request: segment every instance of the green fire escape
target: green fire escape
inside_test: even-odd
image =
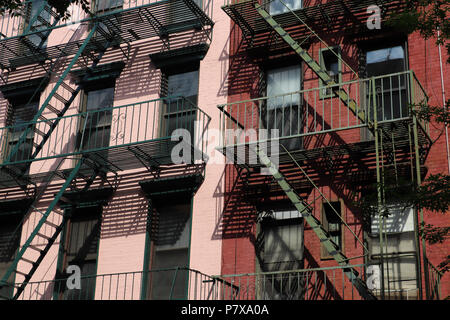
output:
[[[290,165],[296,167],[305,179],[307,185],[317,192],[324,202],[330,203],[299,163],[325,155],[329,160],[334,155],[365,153],[376,154],[376,164],[375,173],[377,181],[378,204],[380,209],[383,204],[383,195],[382,186],[385,167],[386,154],[390,154],[397,174],[396,153],[403,148],[411,150],[411,168],[416,168],[416,184],[424,172],[422,165],[431,143],[425,127],[421,126],[413,112],[411,118],[406,121],[404,127],[378,122],[376,104],[381,102],[377,97],[375,79],[360,82],[367,85],[368,106],[361,106],[356,100],[355,94],[347,91],[332,78],[313,58],[304,47],[315,37],[320,38],[305,22],[313,20],[330,21],[332,15],[339,16],[367,8],[367,1],[337,1],[293,11],[289,9],[287,13],[274,17],[267,12],[266,5],[261,5],[259,1],[251,0],[247,1],[233,1],[222,8],[241,29],[247,52],[254,53],[259,50],[259,55],[267,55],[276,51],[276,47],[286,46],[295,52],[302,60],[333,93],[332,96],[354,116],[355,122],[366,127],[374,137],[373,141],[363,147],[364,143],[329,147],[322,150],[296,150],[292,154],[280,142],[279,163],[274,163],[267,153],[271,149],[266,146],[271,138],[247,142],[224,144],[219,149],[227,156],[233,155],[235,161],[239,159],[247,171],[252,167],[251,159],[257,159],[259,164],[268,169],[273,179],[314,232],[322,245],[339,265],[345,267],[344,272],[364,300],[376,300],[377,298],[368,287],[360,274],[350,266],[350,258],[346,257],[313,213],[314,201],[310,203],[301,197],[296,188],[283,173],[283,165]],[[262,109],[267,103],[267,97],[219,106],[223,114],[223,130],[233,128],[243,130],[257,128],[263,113]],[[411,103],[420,103],[427,100],[426,95],[420,96],[417,81],[411,72],[408,83]],[[248,159],[239,158],[238,147],[247,152]],[[355,238],[365,251],[363,256],[367,256],[367,248],[352,231]],[[287,31],[289,27],[293,30],[304,29],[296,34],[296,39]],[[388,7],[392,1],[383,1]],[[312,111],[315,122],[316,111]],[[312,91],[304,90],[305,95]],[[277,44],[269,48],[272,42]],[[261,147],[260,142],[266,142]],[[409,135],[409,139],[402,139]]]
[[[170,132],[156,133],[157,121],[150,123],[144,118],[154,113],[156,108],[168,103],[175,104],[182,110],[188,110],[193,117],[192,123],[180,123],[179,127],[194,131],[194,121],[201,123],[195,129],[202,133],[209,124],[210,117],[182,97],[163,98],[114,108],[110,111],[120,119],[131,120],[143,126],[140,139],[127,141],[116,138],[116,142],[106,147],[86,149],[58,149],[53,143],[54,137],[61,134],[61,129],[76,122],[85,126],[72,132],[64,131],[64,135],[77,134],[83,141],[89,117],[104,117],[109,111],[102,110],[74,115],[66,115],[86,81],[94,76],[101,78],[97,71],[104,56],[108,50],[119,52],[125,61],[129,61],[132,42],[156,37],[163,45],[163,51],[169,51],[177,33],[194,29],[203,33],[205,39],[210,39],[213,22],[193,0],[172,0],[158,2],[104,13],[81,20],[71,39],[67,42],[47,47],[45,43],[53,31],[67,26],[58,14],[44,1],[34,16],[30,17],[21,35],[7,37],[3,32],[0,41],[0,63],[3,85],[8,84],[9,76],[22,67],[36,65],[44,70],[45,76],[30,100],[34,98],[50,80],[54,84],[31,121],[21,125],[24,129],[19,139],[10,149],[6,149],[0,168],[0,188],[20,187],[32,201],[28,211],[38,213],[40,218],[34,229],[19,249],[5,274],[0,275],[0,287],[14,289],[13,300],[18,298],[63,229],[66,219],[57,224],[48,219],[53,212],[60,213],[57,208],[60,201],[68,201],[64,194],[69,188],[78,192],[88,191],[97,179],[114,187],[114,178],[121,171],[133,168],[144,167],[153,172],[163,165],[171,165],[170,151],[180,141],[172,141]],[[63,181],[46,210],[41,212],[36,205],[55,180]],[[51,172],[30,174],[31,165],[38,161],[55,159],[57,165]],[[74,85],[69,85],[67,79],[77,66],[86,71]],[[24,158],[20,151],[30,135],[34,136],[31,155]],[[196,160],[206,161],[205,150],[191,144]],[[18,285],[14,285],[14,274],[24,275],[24,281]],[[2,128],[2,147],[9,131],[15,128]],[[61,169],[66,160],[72,161],[72,169]],[[28,270],[18,269],[19,262],[30,265]],[[44,240],[47,244],[43,247],[34,244],[37,239]],[[52,236],[46,235],[43,228],[53,228]],[[117,132],[132,132],[133,128],[121,128]],[[26,258],[26,252],[32,252],[35,259]],[[166,14],[176,7],[170,20]],[[148,133],[146,129],[151,126],[155,129]]]

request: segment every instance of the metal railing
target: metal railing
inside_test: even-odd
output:
[[[376,120],[380,123],[407,119],[411,117],[412,106],[428,101],[428,96],[412,70],[398,73],[339,83],[338,85],[314,87],[286,94],[258,98],[225,104],[218,106],[221,111],[220,127],[222,135],[220,148],[266,141],[277,136],[270,131],[276,130],[280,140],[334,132],[365,127],[375,120],[374,111],[375,102],[377,109]],[[365,122],[345,105],[352,100],[357,103],[356,114],[364,114]],[[345,91],[348,95],[348,101],[344,102],[333,93],[336,89]],[[422,119],[421,124],[426,133],[428,126],[426,121]]]
[[[116,273],[97,275],[81,276],[78,283],[69,277],[53,280],[29,282],[18,300],[187,300],[220,300],[223,291],[232,291],[238,289],[225,281],[213,278],[199,271],[184,267],[178,267],[156,270]]]
[[[96,110],[68,115],[63,117],[30,122],[17,123],[13,126],[0,127],[0,158],[4,159],[27,129],[29,138],[22,142],[21,152],[17,152],[8,163],[5,162],[1,165],[17,165],[40,160],[78,155],[89,152],[99,152],[110,149],[135,145],[152,141],[169,141],[173,139],[178,139],[182,135],[173,136],[176,129],[184,129],[191,137],[190,145],[202,152],[201,161],[206,153],[206,140],[204,136],[210,121],[210,117],[194,104],[182,97],[167,97],[142,102],[108,108],[100,108]],[[32,153],[48,131],[51,125],[58,118],[59,122],[49,137],[41,150],[33,160],[29,158]]]
[[[427,300],[439,300],[442,298],[441,295],[441,279],[443,275],[441,271],[440,271],[426,258],[425,257],[425,262],[427,266],[428,267],[424,270],[427,270],[428,274],[428,286],[429,286],[427,291],[429,296],[428,295]]]
[[[100,16],[136,8],[145,7],[153,4],[174,2],[174,9],[180,0],[110,0],[105,1],[99,1],[89,10],[93,15],[91,18],[81,7],[81,5],[72,4],[67,10],[71,17],[67,20],[62,20],[50,29],[60,28],[88,21]],[[22,8],[14,14],[6,14],[0,18],[0,40],[6,38],[15,37],[20,35],[26,35],[34,32],[31,32],[24,34],[23,33],[30,17],[26,16],[29,11],[33,0],[23,1]],[[200,7],[200,9],[211,19],[213,7],[212,0],[186,0]],[[49,16],[49,23],[53,24],[54,18]]]
[[[223,295],[221,298],[227,300],[363,300],[362,298],[344,273],[346,268],[353,268],[358,271],[360,275],[364,273],[364,265],[350,265],[346,267],[335,266],[335,267],[306,269],[271,272],[250,273],[246,274],[225,275],[214,277],[223,280],[240,290],[221,291]]]

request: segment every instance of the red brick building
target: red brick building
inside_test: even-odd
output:
[[[449,216],[430,212],[422,212],[412,207],[404,208],[400,199],[388,186],[394,186],[410,190],[430,174],[449,173],[448,145],[443,125],[419,121],[409,106],[423,102],[442,107],[446,91],[450,90],[449,67],[445,48],[438,48],[435,39],[424,40],[419,33],[408,35],[389,28],[386,22],[390,15],[403,9],[404,1],[322,1],[318,0],[290,1],[229,1],[222,7],[232,20],[230,28],[230,58],[228,104],[222,106],[222,130],[242,130],[241,134],[223,137],[222,151],[241,163],[230,165],[227,170],[225,208],[221,223],[223,239],[222,256],[222,273],[225,279],[239,286],[241,298],[295,299],[356,299],[365,298],[404,299],[434,299],[449,296],[448,274],[440,280],[440,293],[437,284],[440,274],[433,268],[448,256],[449,243],[430,245],[418,237],[418,227],[422,221],[440,226],[449,226]],[[259,143],[279,141],[279,168],[264,175],[260,169],[272,165],[262,159],[275,148],[261,149]],[[279,137],[263,136],[261,130],[279,129]],[[380,212],[388,212],[385,218],[379,219]],[[380,26],[371,25],[378,18]],[[345,268],[352,267],[357,273]]]

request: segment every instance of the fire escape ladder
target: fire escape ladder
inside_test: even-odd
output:
[[[36,114],[32,122],[45,121],[47,125],[45,131],[35,129],[33,125],[31,125],[25,129],[18,142],[11,151],[3,163],[7,164],[14,161],[14,157],[20,148],[20,145],[24,143],[31,131],[41,137],[40,142],[34,144],[34,151],[29,159],[34,160],[46,143],[64,115],[82,89],[84,80],[88,79],[92,71],[98,64],[113,40],[113,36],[107,39],[107,43],[100,51],[94,59],[83,78],[76,88],[72,88],[64,82],[67,76],[73,67],[77,62],[81,55],[86,54],[88,44],[96,40],[95,34],[99,23],[95,23],[83,43],[80,47],[77,52],[71,60],[67,67],[65,67],[64,58],[64,52],[61,53],[61,57],[54,63],[52,69],[56,69],[51,72],[50,76],[58,79],[52,90]],[[7,172],[15,178],[23,176],[24,172],[15,170],[13,166],[8,165],[9,169]],[[60,87],[64,87],[71,94],[67,99],[57,92]],[[59,109],[50,104],[51,98],[54,98],[63,104],[63,108]],[[49,120],[43,115],[49,112],[55,114],[57,118]],[[5,170],[3,165],[2,169]]]
[[[263,165],[268,168],[271,174],[275,180],[280,186],[297,210],[302,216],[318,237],[321,243],[327,250],[332,257],[337,261],[340,266],[349,266],[343,270],[346,275],[364,300],[376,300],[376,298],[368,288],[366,284],[359,276],[359,273],[354,268],[350,267],[349,260],[340,250],[338,245],[332,240],[330,235],[323,227],[321,223],[312,213],[312,209],[308,203],[303,199],[299,195],[289,183],[283,174],[279,171],[277,167],[266,154],[266,153],[257,146],[255,146],[255,152]]]
[[[273,29],[300,57],[317,75],[327,86],[330,86],[336,96],[355,114],[362,123],[367,123],[371,128],[372,126],[368,120],[363,109],[361,109],[357,102],[349,96],[345,89],[341,88],[330,76],[327,71],[322,68],[318,62],[314,60],[308,52],[299,45],[297,41],[292,38],[287,31],[285,31],[263,7],[257,3],[254,4],[257,11],[261,16]]]
[[[377,300],[368,288],[364,281],[360,278],[358,273],[355,269],[350,267],[348,258],[341,252],[338,245],[334,243],[329,234],[323,227],[318,219],[313,216],[312,209],[309,204],[298,195],[277,167],[264,152],[255,145],[255,152],[263,165],[269,169],[269,171],[298,211],[319,238],[321,243],[327,250],[332,257],[342,266],[349,266],[344,272],[363,298],[367,300]],[[261,16],[273,29],[302,59],[317,75],[326,85],[330,86],[335,94],[359,119],[363,124],[368,122],[364,110],[360,108],[355,100],[329,76],[328,72],[321,67],[319,63],[312,58],[309,53],[298,44],[273,18],[261,5],[255,2],[255,7],[257,11]]]
[[[34,53],[38,53],[42,48],[44,44],[48,38],[53,29],[58,23],[61,19],[61,16],[53,11],[52,7],[51,7],[44,1],[42,5],[38,10],[36,14],[32,16],[22,34],[24,37],[21,38],[21,41],[31,49]],[[31,33],[36,35],[41,39],[37,47],[31,43],[27,37]],[[44,15],[49,15],[53,17],[53,22],[48,22]],[[32,48],[29,47],[32,46]]]
[[[85,159],[81,158],[72,170],[48,207],[44,213],[32,205],[30,209],[43,215],[24,244],[18,252],[6,272],[0,280],[0,287],[14,287],[16,290],[12,299],[17,299],[23,291],[44,258],[56,240],[63,228],[65,223],[65,219],[61,217],[61,222],[58,224],[48,221],[49,216],[54,210],[66,190],[72,182],[79,174],[79,172]],[[14,273],[21,274],[26,278],[18,285],[8,282],[8,280]],[[24,272],[17,270],[19,261],[27,262],[26,263],[31,265],[31,270]],[[38,253],[37,259],[24,258],[24,254],[28,251],[33,251]],[[32,244],[32,243],[35,238],[39,238],[44,239],[46,243],[42,249],[40,245]],[[56,169],[48,180],[48,184],[41,190],[41,194],[45,192],[49,183],[53,179],[56,174]],[[45,229],[49,227],[53,228],[54,230],[51,236],[46,235]],[[38,201],[40,197],[37,197],[34,202]],[[10,299],[10,297],[0,297],[1,298]]]

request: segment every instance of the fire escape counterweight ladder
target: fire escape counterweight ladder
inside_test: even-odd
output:
[[[317,75],[326,85],[330,85],[332,89],[337,96],[358,118],[363,123],[368,123],[369,127],[371,127],[371,125],[366,118],[365,113],[358,105],[356,101],[350,98],[349,94],[334,81],[330,76],[327,71],[322,68],[309,54],[306,50],[305,50],[290,36],[288,32],[284,30],[262,6],[256,3],[255,7],[257,11],[261,16],[280,36],[302,59]]]
[[[64,220],[63,218],[60,226],[49,222],[47,220],[50,215],[63,195],[65,191],[76,177],[84,161],[83,157],[78,162],[69,175],[51,203],[44,213],[36,226],[22,247],[18,252],[14,260],[9,267],[6,272],[0,280],[0,286],[11,287],[15,285],[7,282],[12,274],[16,271],[19,261],[24,261],[32,264],[32,266],[28,273],[22,273],[25,277],[24,281],[17,287],[13,299],[17,299],[20,295],[43,259],[46,254],[49,250],[60,233],[63,227]],[[42,250],[37,247],[32,245],[32,242],[36,236],[44,237],[48,241],[46,245]],[[55,231],[51,237],[48,237],[39,232],[44,224],[48,224],[55,228]],[[39,256],[36,261],[32,261],[23,257],[25,253],[29,248],[39,252]]]
[[[86,159],[82,157],[66,178],[63,185],[41,218],[33,231],[17,254],[7,271],[0,280],[0,287],[5,286],[14,287],[17,289],[14,295],[13,299],[17,299],[23,291],[25,287],[60,233],[66,220],[64,218],[59,226],[46,221],[54,209],[68,187],[77,177],[82,166]],[[42,138],[41,142],[35,146],[35,150],[31,156],[31,160],[35,159],[38,154],[45,144],[67,110],[75,99],[77,95],[82,89],[82,84],[97,65],[105,53],[108,48],[114,40],[114,36],[107,37],[107,43],[94,59],[85,76],[76,89],[72,90],[71,97],[67,100],[58,97],[57,91],[60,86],[64,86],[64,80],[85,50],[97,31],[98,23],[96,23],[90,31],[87,37],[67,66],[59,77],[54,87],[34,117],[33,122],[37,122],[41,117],[45,109],[56,109],[51,111],[55,113],[59,116],[50,123],[47,132],[41,134]],[[13,171],[9,166],[14,156],[18,151],[21,144],[25,142],[28,134],[34,130],[32,126],[28,126],[16,145],[11,151],[5,160],[6,166],[0,167],[13,176],[24,177],[24,171],[19,172]],[[26,277],[21,285],[15,286],[7,281],[14,272],[21,274]],[[56,229],[52,236],[46,236],[39,232],[44,223],[51,226]],[[36,235],[47,240],[45,247],[41,249],[31,244]],[[27,249],[34,250],[39,253],[38,258],[34,261],[22,257]],[[33,265],[27,273],[19,272],[17,268],[19,261],[23,261]],[[49,104],[52,97],[64,102],[64,106],[60,111]],[[56,61],[53,65],[57,65],[59,61]],[[91,185],[88,181],[87,188]],[[52,71],[54,76],[56,71]],[[91,180],[96,177],[91,177]]]
[[[332,241],[330,236],[326,230],[322,226],[319,220],[316,219],[312,213],[311,209],[295,191],[277,167],[263,151],[256,146],[255,147],[255,152],[263,165],[268,168],[271,174],[293,204],[297,210],[302,216],[318,237],[331,256],[342,266],[349,266],[349,260],[340,250],[337,244]],[[358,272],[353,268],[350,267],[343,270],[344,272],[362,297],[366,300],[376,300],[375,296],[370,291],[365,283],[359,276]]]
[[[268,168],[273,177],[298,211],[313,230],[329,253],[341,266],[349,266],[349,260],[340,250],[337,244],[332,241],[330,236],[317,219],[313,216],[312,211],[308,204],[298,195],[277,167],[264,152],[255,145],[255,152],[263,165]],[[373,126],[368,121],[364,112],[358,105],[356,101],[350,98],[349,94],[334,81],[324,69],[296,42],[273,18],[261,5],[255,2],[255,7],[258,13],[305,62],[318,76],[326,85],[331,85],[333,91],[336,95],[358,118],[363,123],[368,123],[370,130]],[[376,298],[371,292],[364,281],[360,278],[358,272],[353,268],[349,267],[343,270],[347,277],[348,277],[363,299],[368,300],[376,300]]]

